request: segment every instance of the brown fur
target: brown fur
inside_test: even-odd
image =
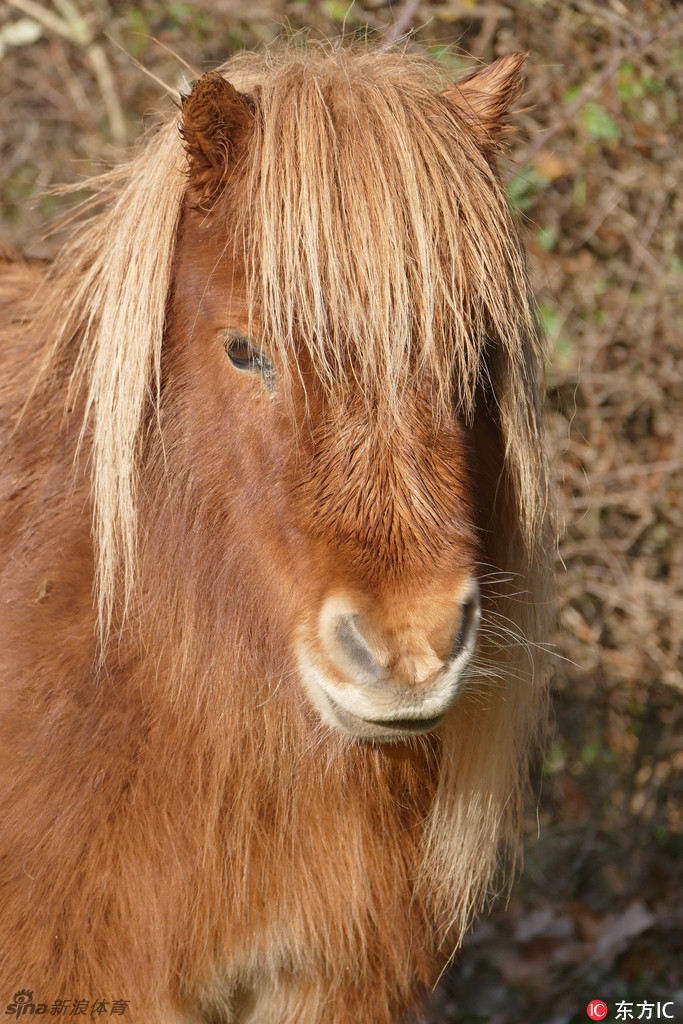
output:
[[[536,384],[539,353],[523,255],[491,162],[493,139],[516,92],[522,58],[509,58],[456,92],[443,93],[432,68],[406,55],[312,47],[238,62],[199,81],[178,115],[126,167],[92,183],[101,201],[51,270],[7,256],[0,270],[3,551],[1,622],[0,1002],[25,987],[38,999],[127,999],[129,1021],[319,1024],[396,1021],[435,979],[493,886],[501,841],[512,839],[530,744],[543,705],[543,683],[530,642],[543,639],[547,493]],[[407,637],[426,635],[445,658],[453,626],[450,596],[473,571],[484,586],[484,626],[467,688],[436,733],[393,745],[359,743],[323,725],[298,680],[292,645],[300,630],[313,631],[320,602],[335,588],[354,588],[384,626],[398,665]],[[228,327],[252,336],[277,368],[277,390],[228,364],[221,338]]]

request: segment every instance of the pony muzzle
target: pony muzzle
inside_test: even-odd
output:
[[[434,625],[430,624],[424,604],[414,620],[404,618],[398,626],[363,609],[362,603],[345,596],[336,595],[323,602],[314,636],[305,630],[300,634],[296,651],[300,678],[310,699],[325,723],[357,739],[377,741],[400,740],[436,729],[459,696],[474,652],[480,615],[479,589],[475,582],[470,582],[464,589],[464,596],[451,606],[433,613]]]

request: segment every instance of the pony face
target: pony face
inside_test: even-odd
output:
[[[392,740],[434,729],[457,698],[474,650],[479,614],[477,560],[480,553],[471,480],[475,460],[470,433],[460,416],[437,414],[431,380],[405,381],[399,404],[390,411],[377,395],[373,407],[349,366],[343,366],[339,391],[330,390],[317,374],[304,338],[297,339],[285,366],[282,347],[271,345],[260,324],[258,309],[250,309],[245,268],[226,251],[223,227],[229,214],[221,208],[212,216],[188,203],[181,222],[167,335],[162,357],[163,389],[172,420],[165,428],[192,468],[192,486],[215,511],[214,559],[230,559],[232,578],[268,597],[268,607],[281,609],[276,628],[271,610],[268,630],[279,629],[275,659],[264,671],[277,672],[284,653],[305,692],[326,723],[359,739]],[[226,594],[226,615],[240,599]]]
[[[172,165],[178,205],[155,192],[167,232],[177,211],[169,262],[163,334],[155,336],[159,307],[146,342],[158,385],[160,438],[136,441],[136,422],[142,422],[144,347],[128,356],[110,341],[93,363],[93,405],[113,403],[132,412],[115,418],[113,434],[99,414],[95,436],[95,489],[101,618],[106,624],[121,560],[127,586],[153,572],[162,548],[170,564],[189,567],[168,582],[168,605],[179,626],[211,617],[217,639],[224,631],[220,609],[230,608],[226,652],[247,649],[258,679],[294,678],[327,723],[360,739],[395,739],[434,728],[460,695],[473,654],[480,615],[477,564],[505,569],[510,549],[538,536],[543,482],[537,439],[534,327],[524,259],[492,159],[506,106],[517,93],[523,55],[512,55],[451,89],[439,90],[428,68],[393,54],[312,50],[277,63],[231,62],[231,82],[215,71],[200,79],[184,102],[175,130],[166,130],[154,177]],[[153,539],[148,569],[136,570],[136,532]],[[148,300],[130,289],[128,335]],[[156,485],[172,489],[175,514],[166,513]],[[486,423],[491,443],[482,447],[477,421]],[[175,663],[189,662],[189,648],[181,643]],[[232,674],[258,685],[243,665]],[[146,216],[142,185],[139,216]]]
[[[475,646],[480,613],[477,566],[482,557],[480,492],[474,479],[482,471],[472,432],[477,392],[492,383],[488,348],[511,349],[530,325],[524,264],[491,159],[506,107],[517,93],[523,54],[507,58],[444,93],[394,57],[358,53],[353,79],[332,50],[271,68],[267,77],[232,67],[239,89],[216,71],[203,76],[183,103],[180,128],[188,160],[188,180],[175,254],[168,326],[162,351],[162,375],[175,447],[185,447],[192,487],[212,511],[214,546],[208,561],[231,565],[230,581],[264,595],[268,624],[253,620],[242,632],[268,637],[269,658],[259,668],[267,674],[287,666],[326,723],[359,739],[390,740],[432,730],[461,693]]]

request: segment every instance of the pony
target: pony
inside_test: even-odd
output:
[[[425,58],[368,46],[308,44],[237,57],[202,76],[126,162],[87,183],[92,193],[57,259],[50,263],[4,251],[0,265],[2,493],[0,991],[10,1013],[123,1012],[134,1024],[387,1024],[413,1012],[457,950],[463,935],[514,869],[520,806],[544,708],[543,638],[548,570],[548,489],[539,406],[541,347],[522,245],[496,169],[510,107],[520,93],[524,54],[508,55],[453,84]]]

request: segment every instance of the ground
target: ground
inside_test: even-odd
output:
[[[426,50],[454,74],[508,52],[528,49],[527,88],[511,140],[505,180],[525,235],[548,345],[546,414],[559,511],[557,627],[553,639],[553,713],[545,760],[534,775],[535,802],[529,804],[524,871],[508,902],[501,902],[465,942],[463,955],[432,998],[430,1024],[570,1024],[587,1020],[586,1004],[600,998],[610,1007],[606,1020],[657,1019],[657,1005],[675,1001],[675,1020],[683,1021],[683,906],[681,898],[681,649],[683,638],[683,432],[677,418],[683,397],[683,190],[683,19],[679,5],[661,0],[560,0],[357,2],[274,0],[198,0],[194,3],[114,0],[9,0],[0,6],[0,238],[49,256],[58,240],[44,237],[45,226],[68,201],[46,193],[56,183],[70,183],[118,158],[137,136],[144,118],[163,106],[163,82],[175,86],[245,46],[268,44],[281,33],[306,27],[314,34],[412,32],[406,46]]]

